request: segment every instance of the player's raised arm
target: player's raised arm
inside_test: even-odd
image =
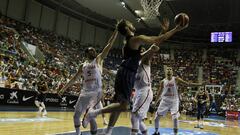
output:
[[[142,54],[141,52],[142,58],[142,63],[147,64],[145,65],[150,65],[152,57],[154,54],[154,53],[158,52],[160,48],[155,44],[153,44],[148,50],[143,52]],[[162,22],[160,24],[162,29],[160,33],[159,34],[159,35],[163,34],[167,32],[169,28],[169,24],[170,24],[168,19],[166,18],[164,18]]]
[[[81,76],[82,72],[82,68],[83,64],[82,63],[79,67],[78,71],[73,77],[72,79],[71,77],[71,80],[57,93],[61,94],[65,92],[77,79]]]
[[[114,42],[118,34],[118,31],[115,29],[112,35],[108,41],[107,45],[105,47],[102,51],[97,57],[97,60],[102,61],[105,57],[106,59],[106,57],[108,54],[110,50],[111,49]]]
[[[154,44],[149,48],[149,49],[142,53],[141,54],[142,58],[142,62],[147,65],[149,65],[152,57],[154,54],[155,53],[158,51],[159,51],[159,47]]]
[[[183,30],[184,28],[179,25],[176,26],[176,27],[169,31],[164,34],[162,34],[158,36],[148,36],[144,35],[134,36],[136,37],[132,38],[132,42],[135,43],[140,43],[151,44],[155,44],[159,45],[159,44],[173,36],[176,32]]]
[[[159,35],[164,34],[169,30],[169,27],[170,23],[168,18],[163,18],[163,21],[160,22],[160,25],[162,29]]]

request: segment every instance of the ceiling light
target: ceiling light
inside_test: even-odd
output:
[[[140,18],[136,18],[136,21],[139,22],[143,19]]]
[[[141,10],[135,10],[134,12],[139,16],[143,16],[143,11]]]
[[[124,8],[125,6],[125,2],[123,1],[121,1],[121,4]]]
[[[138,10],[133,11],[137,14],[141,14],[139,13],[142,11]]]
[[[146,20],[146,17],[141,17],[142,20]]]

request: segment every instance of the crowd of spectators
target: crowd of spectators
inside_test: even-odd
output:
[[[221,108],[219,108],[223,111],[240,111],[240,100],[239,96],[238,98],[234,96],[227,96],[222,103]]]

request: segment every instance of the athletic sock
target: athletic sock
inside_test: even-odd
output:
[[[106,134],[107,134],[111,135],[112,133],[113,127],[112,126],[108,126],[106,130]]]

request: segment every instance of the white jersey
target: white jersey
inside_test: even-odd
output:
[[[177,77],[172,77],[171,81],[170,79],[169,81],[166,77],[163,81],[163,91],[161,97],[163,100],[166,99],[170,99],[179,100],[178,91],[178,89],[175,78]]]
[[[151,72],[150,68],[151,69],[149,65],[140,64],[140,67],[139,65],[135,78],[136,76],[136,79],[134,83],[134,88],[137,90],[135,91],[147,88],[151,88],[151,78],[150,74]]]
[[[133,99],[133,105],[132,112],[137,113],[140,118],[143,119],[147,117],[147,113],[149,109],[150,104],[153,98],[153,93],[151,87],[151,78],[150,74],[151,72],[150,68],[151,69],[149,65],[145,65],[141,63],[138,68],[135,78],[136,79],[134,83],[134,87],[136,91],[136,93]]]
[[[87,62],[84,63],[82,68],[83,74],[83,91],[91,91],[98,90],[102,88],[102,77],[101,75],[102,69],[98,67],[97,62],[96,64],[96,59],[94,59],[91,63],[87,63]]]

